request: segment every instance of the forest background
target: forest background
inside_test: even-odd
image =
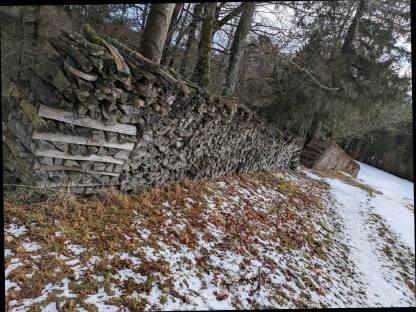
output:
[[[172,68],[186,80],[204,87],[215,95],[236,97],[239,103],[250,108],[269,123],[302,138],[306,144],[314,137],[325,137],[340,143],[348,153],[357,159],[402,177],[413,180],[413,158],[410,33],[410,1],[398,0],[353,0],[349,1],[218,2],[204,3],[76,5],[48,6],[0,7],[1,37],[2,100],[6,101],[8,80],[24,76],[24,67],[43,53],[48,53],[47,38],[57,36],[62,28],[80,32],[83,24],[88,23],[99,32],[116,38],[155,61]],[[160,42],[152,42],[150,38],[161,38]]]

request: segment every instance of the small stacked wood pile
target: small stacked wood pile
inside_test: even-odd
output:
[[[313,138],[305,147],[302,151],[300,157],[300,163],[309,168],[324,170],[342,170],[355,177],[357,176],[360,169],[359,164],[354,161],[348,154],[346,154],[338,144],[326,139],[318,138]]]
[[[210,178],[229,173],[269,169],[296,164],[300,148],[300,141],[286,136],[255,119],[252,112],[229,98],[215,98],[199,88],[183,81],[172,71],[155,64],[116,40],[101,37],[87,26],[83,35],[66,31],[56,39],[49,39],[57,53],[42,57],[39,62],[30,66],[29,78],[11,84],[9,97],[15,109],[10,113],[6,128],[8,134],[7,145],[9,158],[8,165],[11,170],[17,170],[25,182],[35,184],[41,187],[66,187],[75,192],[92,193],[116,184],[121,190],[138,191],[184,178]]]

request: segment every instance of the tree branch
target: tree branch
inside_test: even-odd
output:
[[[244,6],[244,3],[241,4],[241,5],[234,9],[220,20],[216,22],[214,29],[214,33],[215,32],[225,25],[228,22],[240,14]]]
[[[299,69],[307,73],[312,79],[314,81],[322,88],[329,91],[336,91],[340,89],[341,88],[331,88],[326,86],[321,83],[313,76],[311,71],[307,69],[302,67],[291,60],[289,59],[283,61],[287,61],[292,64]]]

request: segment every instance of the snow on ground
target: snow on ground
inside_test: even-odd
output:
[[[89,311],[186,310],[336,307],[410,306],[416,305],[415,296],[414,249],[412,249],[413,214],[409,201],[413,199],[410,183],[360,163],[362,170],[357,178],[382,193],[377,193],[348,182],[351,177],[342,179],[319,176],[309,170],[246,174],[209,181],[186,182],[165,191],[157,189],[139,196],[133,196],[111,193],[96,199],[85,199],[68,194],[58,196],[40,204],[17,204],[5,197],[5,225],[6,309],[12,311],[38,310],[43,311],[72,310]]]
[[[371,199],[371,203],[375,208],[375,212],[381,215],[395,231],[401,236],[401,240],[410,248],[414,251],[415,249],[414,211],[414,184],[407,180],[395,176],[373,167],[359,162],[361,168],[357,177],[362,180],[367,184],[382,192],[382,194],[378,195]]]
[[[367,306],[407,306],[415,304],[414,293],[402,282],[407,280],[414,285],[414,221],[413,212],[403,202],[414,199],[413,188],[413,183],[397,177],[365,164],[359,163],[361,168],[357,178],[362,182],[381,192],[370,194],[364,190],[336,179],[327,178],[323,179],[330,184],[331,191],[338,203],[346,228],[346,234],[350,242],[353,261],[357,266],[366,284],[366,291],[368,295]],[[399,264],[400,259],[409,258],[409,262],[404,267]],[[315,175],[308,173],[310,177],[321,179]],[[386,245],[386,240],[391,243]],[[399,253],[396,258],[395,252]],[[382,239],[388,235],[387,239]]]

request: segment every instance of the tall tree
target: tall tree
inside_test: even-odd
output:
[[[392,1],[382,0],[375,2],[356,0],[353,7],[350,2],[313,2],[294,4],[301,6],[299,10],[295,6],[295,17],[301,36],[303,30],[309,37],[307,44],[293,57],[279,56],[275,79],[275,101],[265,111],[270,121],[276,122],[279,127],[288,127],[290,131],[304,137],[311,137],[318,133],[336,139],[351,137],[359,137],[375,130],[400,127],[410,116],[411,101],[408,93],[410,88],[410,78],[399,74],[404,62],[409,62],[410,52],[405,49],[410,40],[410,8],[407,0],[398,0]]]
[[[145,4],[143,9],[141,23],[141,29],[144,29],[146,24],[147,19],[150,5],[149,4]]]
[[[173,67],[175,59],[176,59],[176,54],[178,50],[178,48],[183,38],[187,32],[187,21],[190,10],[191,3],[190,2],[185,10],[185,13],[175,41],[175,43],[170,54],[170,58],[169,67]]]
[[[220,19],[221,20],[216,20],[214,31],[215,32],[219,30],[220,29],[234,18],[238,16],[243,10],[246,6],[247,4],[251,4],[249,3],[244,3],[236,7],[230,11],[230,12]],[[216,17],[218,18],[218,14]],[[254,6],[254,3],[250,3],[253,4]]]
[[[172,15],[170,22],[166,40],[166,43],[164,48],[163,51],[161,63],[165,66],[167,64],[171,54],[172,50],[171,42],[176,28],[178,23],[178,18],[180,14],[183,7],[183,3],[176,3]]]
[[[353,46],[354,40],[357,36],[359,24],[362,17],[365,12],[365,0],[359,0],[357,3],[357,9],[355,14],[348,29],[346,37],[341,48],[342,52],[346,57],[350,56],[353,52]],[[312,121],[307,135],[306,142],[307,144],[314,137],[318,137],[324,135],[322,132],[323,123],[322,116],[328,116],[329,107],[326,101],[321,101],[318,105],[312,116]],[[329,12],[333,13],[335,7],[331,4]],[[334,59],[334,55],[330,55],[329,57]],[[343,67],[348,66],[346,63]],[[333,53],[337,50],[332,50]]]
[[[151,5],[150,11],[147,19],[145,28],[143,34],[142,40],[140,48],[140,53],[144,56],[153,61],[159,64],[161,59],[163,49],[166,39],[168,28],[175,5],[176,4],[170,3],[156,3]]]
[[[240,19],[236,30],[231,48],[230,58],[226,73],[225,86],[223,91],[223,95],[228,96],[233,96],[235,92],[239,65],[244,46],[253,16],[256,3],[252,2],[243,3],[243,7]]]
[[[189,78],[189,76],[192,71],[190,68],[190,63],[191,49],[193,45],[196,40],[196,33],[197,27],[202,15],[203,11],[203,3],[197,3],[194,8],[191,22],[189,25],[189,29],[187,37],[187,41],[186,41],[184,54],[181,63],[180,72],[185,78]]]
[[[352,49],[352,45],[357,34],[360,20],[364,12],[365,8],[365,0],[360,0],[358,4],[358,7],[356,13],[348,30],[348,32],[343,44],[342,49],[343,53],[349,53]]]
[[[216,2],[205,3],[204,21],[202,26],[198,49],[198,61],[195,68],[194,75],[194,82],[207,89],[209,89],[210,75],[210,65],[212,42],[212,36],[214,29],[215,20],[215,16]]]

